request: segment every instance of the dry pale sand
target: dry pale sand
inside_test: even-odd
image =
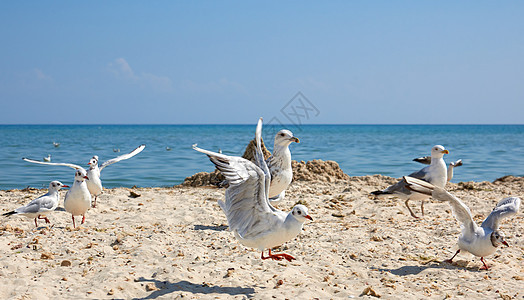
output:
[[[389,299],[453,298],[524,299],[524,243],[523,212],[503,222],[501,227],[511,247],[500,249],[486,260],[491,267],[490,271],[478,270],[482,265],[478,258],[460,254],[452,265],[441,261],[453,256],[460,230],[448,204],[434,200],[426,204],[426,216],[419,220],[412,219],[401,200],[374,200],[368,193],[391,183],[396,179],[375,175],[334,182],[296,181],[290,186],[287,199],[277,207],[287,211],[298,201],[306,202],[314,221],[305,223],[303,234],[282,246],[284,251],[296,257],[297,261],[261,261],[259,252],[240,245],[227,229],[225,217],[216,202],[224,197],[224,189],[186,187],[133,189],[140,197],[130,198],[130,188],[107,189],[99,199],[97,208],[88,211],[86,223],[75,230],[71,229],[70,215],[64,212],[56,212],[49,216],[53,226],[48,229],[43,221],[36,230],[32,220],[21,217],[1,218],[0,224],[0,299],[77,299],[93,298],[102,299],[119,298],[164,299],[183,298],[228,299],[233,298],[286,299],[374,298],[373,294]],[[506,182],[450,184],[448,188],[470,206],[477,221],[481,221],[501,198],[511,195],[520,196],[524,195],[524,178],[509,178]],[[1,212],[6,212],[26,203],[45,191],[0,191]],[[415,212],[420,214],[419,203],[413,203]]]

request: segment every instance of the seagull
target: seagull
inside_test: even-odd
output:
[[[285,196],[285,191],[293,179],[293,174],[291,164],[291,153],[289,149],[289,145],[294,142],[296,143],[300,143],[299,139],[293,135],[291,131],[284,129],[276,133],[274,141],[273,154],[265,161],[271,173],[271,181],[269,191],[269,195],[270,201],[277,201],[282,200]]]
[[[113,148],[113,152],[117,153],[121,151],[120,150],[119,148]]]
[[[96,202],[97,198],[102,192],[103,188],[102,183],[100,177],[100,172],[106,167],[119,161],[128,159],[138,154],[145,148],[145,144],[142,144],[131,152],[106,161],[99,166],[98,163],[98,156],[93,156],[90,160],[88,164],[91,167],[86,171],[88,177],[87,181],[87,185],[90,192],[94,197],[93,208],[96,207]],[[28,162],[40,164],[61,166],[65,166],[70,167],[77,170],[86,170],[82,167],[74,164],[68,163],[47,163],[25,158],[22,159]]]
[[[409,175],[409,176],[429,182],[439,187],[444,187],[447,181],[447,170],[446,165],[443,159],[443,154],[449,154],[449,151],[440,145],[435,145],[431,150],[431,161],[430,165],[420,170]],[[427,195],[412,192],[411,190],[407,189],[405,180],[402,180],[397,183],[381,191],[380,190],[372,192],[372,194],[377,196],[386,195],[393,195],[405,199],[405,203],[412,217],[418,218],[411,209],[408,204],[409,200],[422,200],[421,207],[422,215],[424,215],[424,207],[423,209],[424,200],[428,198]]]
[[[447,181],[450,182],[453,177],[453,169],[456,167],[462,166],[463,164],[461,159],[458,160],[454,162],[450,162],[447,171]],[[412,160],[423,164],[430,165],[431,163],[431,156],[423,156],[425,157],[420,157]]]
[[[229,182],[229,186],[225,193],[225,202],[219,199],[218,203],[226,215],[230,229],[242,245],[259,249],[262,253],[261,259],[286,260],[291,261],[296,258],[285,253],[271,254],[271,248],[278,246],[294,238],[301,232],[303,224],[307,219],[312,220],[305,205],[297,205],[288,213],[276,209],[270,204],[268,196],[271,179],[271,175],[262,153],[260,140],[262,128],[262,118],[260,118],[256,130],[256,147],[255,157],[257,164],[243,158],[221,154],[199,148],[193,144],[193,149],[208,155],[210,159],[223,174]],[[269,248],[269,256],[264,256],[264,248]]]
[[[86,179],[88,179],[87,172],[83,169],[77,169],[75,173],[75,177],[74,184],[66,194],[64,201],[64,207],[66,211],[72,214],[73,227],[76,228],[74,216],[78,215],[82,215],[82,219],[81,224],[85,223],[85,214],[91,205],[91,195],[86,183]]]
[[[46,215],[50,212],[54,211],[57,207],[59,202],[59,192],[58,192],[61,188],[70,187],[63,184],[59,181],[53,181],[49,184],[48,193],[45,194],[33,200],[25,206],[16,209],[10,212],[4,213],[3,216],[20,215],[30,218],[34,218],[35,226],[38,228],[37,219],[44,219],[46,223],[50,223],[50,222]]]
[[[483,265],[482,269],[489,270],[483,258],[494,253],[501,244],[509,247],[508,243],[505,241],[504,236],[499,230],[499,223],[501,219],[511,216],[517,213],[520,207],[521,199],[517,197],[510,197],[502,199],[483,222],[480,227],[474,222],[470,209],[459,199],[442,188],[433,185],[429,183],[406,176],[404,179],[407,183],[407,187],[417,192],[432,196],[433,198],[448,201],[452,208],[454,216],[462,226],[462,232],[458,240],[458,244],[459,248],[452,258],[445,261],[451,263],[454,257],[463,250],[481,258]]]
[[[59,147],[60,145],[61,144],[57,142],[53,142],[54,147]]]
[[[48,156],[43,158],[43,161],[46,162],[51,162],[51,156],[49,153]]]

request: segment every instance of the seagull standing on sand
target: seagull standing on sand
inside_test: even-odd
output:
[[[433,196],[433,198],[448,201],[452,208],[453,213],[458,222],[462,224],[462,232],[458,240],[459,249],[451,259],[447,260],[450,264],[454,257],[463,250],[481,258],[483,265],[482,269],[487,269],[489,268],[484,261],[483,257],[493,254],[500,245],[510,246],[505,240],[503,235],[499,230],[499,223],[501,219],[511,216],[517,213],[520,207],[521,199],[517,197],[510,197],[502,199],[479,227],[473,220],[470,209],[460,200],[442,188],[433,185],[427,182],[408,177],[404,177],[408,188],[420,193]]]
[[[423,180],[443,188],[448,180],[447,179],[447,170],[446,165],[443,159],[443,154],[449,154],[449,151],[439,144],[431,148],[431,161],[430,165],[408,176]],[[406,183],[403,178],[401,181],[381,191],[375,191],[371,193],[376,196],[389,195],[397,196],[405,200],[405,203],[412,217],[418,218],[411,209],[408,204],[409,200],[422,200],[421,207],[422,216],[424,213],[423,203],[425,199],[429,198],[427,195],[419,193],[413,192],[406,187]]]
[[[98,162],[98,156],[93,156],[90,160],[88,164],[90,166],[87,171],[87,185],[90,192],[94,197],[93,208],[96,207],[96,202],[97,198],[102,192],[103,188],[100,176],[101,171],[106,167],[119,161],[128,159],[138,154],[145,148],[145,144],[138,147],[129,153],[125,154],[109,160],[103,163],[99,167]],[[22,160],[33,163],[48,165],[65,166],[70,167],[76,170],[85,170],[84,168],[74,164],[68,163],[47,163],[25,158]]]
[[[82,217],[81,225],[85,223],[85,214],[91,206],[91,195],[88,189],[86,181],[88,178],[86,171],[83,169],[78,169],[75,173],[75,177],[74,184],[66,194],[64,201],[64,207],[66,211],[72,214],[73,227],[76,228],[74,216],[81,215]]]
[[[271,156],[265,161],[269,169],[271,176],[271,181],[269,191],[269,195],[270,201],[277,201],[282,200],[285,196],[285,191],[293,179],[293,174],[291,164],[291,154],[289,149],[289,145],[294,142],[300,144],[300,140],[294,136],[292,132],[288,130],[280,130],[275,136],[272,156]]]
[[[447,173],[447,181],[450,182],[453,177],[453,171],[455,167],[458,167],[463,165],[462,160],[460,159],[454,162],[450,162],[448,166]],[[430,165],[431,163],[431,156],[423,156],[425,157],[420,157],[412,160],[423,164]]]
[[[43,219],[47,223],[51,223],[47,217],[47,213],[54,211],[57,207],[59,202],[59,190],[64,187],[70,187],[63,184],[59,181],[53,181],[49,184],[48,193],[37,198],[33,200],[25,206],[16,209],[10,212],[2,214],[4,215],[2,216],[20,215],[30,218],[34,218],[35,226],[38,228],[37,219]]]
[[[225,193],[225,202],[217,201],[226,215],[230,229],[242,245],[259,249],[262,253],[261,258],[277,260],[285,259],[291,261],[296,258],[285,253],[271,254],[271,248],[278,246],[294,238],[301,232],[303,224],[307,219],[312,220],[306,207],[302,205],[296,205],[291,212],[286,213],[276,209],[270,204],[268,195],[270,187],[271,175],[262,153],[261,144],[262,118],[260,118],[256,131],[256,148],[255,157],[257,164],[240,157],[229,156],[201,149],[193,145],[193,149],[208,155],[210,159],[224,175],[230,184]],[[264,251],[268,247],[269,255],[264,257]]]

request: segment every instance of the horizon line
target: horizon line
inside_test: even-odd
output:
[[[343,126],[349,125],[354,126],[522,126],[524,123],[448,123],[305,123],[301,124],[287,123],[279,123],[277,124],[265,124],[265,126],[275,126],[279,125],[284,126]],[[253,123],[144,123],[140,124],[134,123],[80,123],[76,124],[72,123],[60,123],[56,124],[44,123],[34,123],[0,124],[0,126],[206,126],[204,125],[213,126],[240,126],[253,125]]]

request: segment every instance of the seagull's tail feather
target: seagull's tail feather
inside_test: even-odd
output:
[[[389,195],[393,193],[390,192],[387,192],[380,190],[375,191],[371,192],[371,194],[376,196],[383,195],[387,195],[385,194]]]
[[[1,215],[3,216],[7,216],[6,217],[10,216],[17,213],[15,212],[17,211],[10,211],[12,212],[8,212]]]

